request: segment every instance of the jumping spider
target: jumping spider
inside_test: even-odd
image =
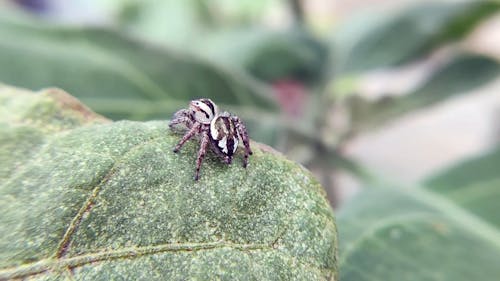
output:
[[[191,101],[188,109],[181,109],[174,114],[172,119],[169,123],[169,127],[173,129],[176,125],[181,124],[185,125],[188,130],[173,150],[176,154],[186,142],[195,135],[200,135],[200,146],[196,163],[196,170],[194,179],[198,181],[202,161],[205,155],[208,144],[210,143],[212,150],[227,164],[231,164],[233,156],[237,149],[239,137],[242,139],[245,149],[243,165],[246,169],[248,162],[248,158],[252,153],[249,142],[248,134],[245,126],[238,117],[226,112],[219,113],[218,109],[214,102],[209,99],[204,98]]]

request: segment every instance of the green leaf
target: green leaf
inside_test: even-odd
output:
[[[498,208],[500,200],[500,175],[498,167],[500,167],[500,148],[496,148],[488,153],[465,161],[436,174],[424,181],[424,185],[430,189],[439,193],[449,198],[454,202],[465,208],[500,229],[500,214]]]
[[[368,128],[378,126],[397,117],[412,111],[427,107],[466,92],[471,91],[490,82],[500,75],[500,65],[496,60],[480,55],[464,54],[457,57],[449,63],[445,65],[433,75],[417,90],[401,97],[387,98],[371,103],[357,97],[353,97],[351,101],[353,125],[357,129]]]
[[[198,0],[168,1],[145,0],[137,1],[111,1],[111,8],[107,0],[93,0],[92,6],[102,10],[120,11],[115,21],[141,38],[147,38],[156,42],[164,42],[171,46],[175,46],[179,48],[189,48],[205,47],[199,42],[200,37],[210,36],[221,29],[254,25],[263,21],[262,15],[267,14],[270,8],[275,7],[279,0],[248,0],[232,1],[222,0],[202,1]]]
[[[35,94],[14,88],[0,87],[0,221],[0,279],[25,278],[32,280],[61,279],[109,280],[123,278],[131,280],[183,280],[187,279],[210,280],[337,280],[336,261],[336,229],[333,214],[321,187],[308,171],[259,144],[252,143],[254,154],[247,169],[242,168],[242,153],[238,152],[232,165],[222,164],[210,150],[203,164],[200,182],[192,180],[198,145],[195,141],[189,141],[177,155],[171,151],[181,136],[170,131],[166,121],[135,122],[129,121],[113,122],[98,116],[63,91],[51,89]]]
[[[169,117],[177,108],[184,106],[191,99],[198,97],[208,97],[230,108],[244,107],[273,113],[277,110],[268,89],[237,70],[229,70],[195,57],[143,43],[129,38],[115,31],[96,28],[60,28],[25,22],[14,22],[3,19],[0,23],[0,64],[4,66],[0,70],[0,80],[13,85],[36,89],[49,86],[64,88],[72,93],[99,113],[114,119],[128,118],[138,120]]]
[[[367,189],[338,211],[337,215],[340,241],[340,280],[350,281],[407,280],[440,280],[444,281],[471,280],[498,280],[500,273],[498,258],[500,254],[500,229],[490,225],[437,194],[419,188],[407,189],[387,188],[383,189]]]
[[[295,30],[297,31],[279,34],[270,34],[255,45],[248,53],[245,63],[245,67],[251,74],[260,79],[266,81],[271,82],[283,79],[293,79],[311,85],[320,82],[324,75],[327,65],[329,53],[327,48],[323,43],[304,31]]]
[[[211,98],[221,106],[236,113],[246,120],[256,140],[271,144],[275,144],[279,115],[270,89],[254,80],[249,76],[235,69],[230,70],[193,56],[158,47],[131,39],[118,32],[96,28],[61,28],[26,22],[14,22],[0,18],[0,65],[9,66],[0,68],[0,81],[10,84],[37,90],[44,87],[52,86],[66,89],[95,111],[115,120],[123,119],[142,120],[169,118],[178,108],[185,107],[190,99],[202,97]]]
[[[369,70],[375,68],[393,65],[405,62],[433,49],[438,45],[451,41],[460,39],[470,32],[478,23],[499,10],[500,3],[491,1],[463,1],[459,3],[428,2],[420,3],[396,15],[381,15],[389,18],[385,20],[366,20],[366,15],[360,20],[356,17],[356,23],[347,23],[339,32],[338,39],[348,39],[353,43],[339,42],[339,47],[343,46],[343,50],[338,50],[339,56],[336,57],[334,62],[341,73],[351,73]],[[358,36],[344,35],[355,32]]]
[[[203,56],[228,66],[245,70],[258,79],[270,83],[285,79],[298,81],[311,86],[321,83],[324,78],[330,53],[326,44],[305,30],[297,29],[291,29],[286,31],[278,32],[256,27],[244,27],[240,28],[226,28],[196,39],[203,43],[195,46],[193,51]]]

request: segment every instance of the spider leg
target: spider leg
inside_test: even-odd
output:
[[[200,149],[199,149],[197,158],[196,163],[196,170],[194,179],[196,182],[199,178],[199,175],[203,159],[206,153],[207,147],[210,141],[210,139],[208,134],[205,130],[202,134],[202,137],[200,143]]]
[[[175,147],[173,150],[174,153],[177,153],[180,149],[185,143],[187,141],[190,139],[198,132],[201,125],[199,124],[195,124],[197,125],[192,126],[190,130],[186,133]]]
[[[176,125],[180,124],[184,124],[189,130],[193,125],[193,123],[191,119],[189,110],[183,109],[180,110],[174,113],[172,120],[169,122],[169,126],[172,130]]]
[[[232,116],[233,122],[234,122],[239,135],[243,142],[245,149],[244,159],[243,166],[244,167],[246,168],[248,164],[248,159],[250,154],[251,156],[253,153],[250,147],[248,132],[247,133],[246,127],[240,119],[236,116]]]

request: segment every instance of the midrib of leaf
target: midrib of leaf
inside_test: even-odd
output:
[[[136,247],[128,247],[117,250],[104,250],[86,254],[74,256],[69,258],[63,258],[57,259],[53,258],[40,260],[32,263],[4,269],[0,270],[0,280],[23,278],[30,276],[39,274],[49,270],[57,270],[61,271],[69,268],[73,268],[97,262],[117,260],[118,259],[131,259],[149,255],[159,254],[169,252],[188,252],[214,250],[224,248],[228,248],[244,252],[259,251],[279,251],[273,248],[272,244],[244,244],[221,241],[216,242],[194,243],[171,243],[152,246]],[[298,264],[317,272],[321,275],[328,275],[334,273],[329,268],[321,268],[299,259],[298,258],[280,250],[278,254],[289,260],[291,264]]]
[[[351,242],[346,244],[345,250],[340,252],[339,267],[342,272],[342,267],[348,267],[366,278],[366,280],[373,280],[378,279],[372,275],[367,275],[360,271],[357,267],[350,265],[348,261],[352,255],[362,248],[362,243],[375,236],[377,231],[390,226],[394,225],[394,223],[408,223],[408,221],[414,221],[423,220],[427,217],[431,217],[445,219],[453,222],[455,226],[485,242],[495,249],[500,252],[500,230],[480,217],[468,211],[447,198],[436,193],[420,187],[414,186],[405,191],[404,194],[424,206],[428,206],[431,212],[427,213],[423,212],[412,212],[406,215],[392,216],[388,219],[379,222],[367,229],[363,229],[357,238]],[[383,246],[384,251],[390,251],[390,254],[397,258],[398,261],[408,264],[408,256],[401,255],[391,250],[391,245]],[[398,186],[387,184],[378,184],[386,190],[395,189],[389,186]],[[428,276],[428,272],[422,271],[418,268],[414,269],[424,276]],[[375,238],[369,241],[376,244],[383,242]],[[432,275],[428,280],[434,280],[436,276]]]
[[[89,211],[89,206],[93,204],[100,191],[101,185],[107,181],[111,175],[113,175],[124,156],[133,151],[150,143],[154,142],[162,136],[159,136],[138,144],[130,149],[119,159],[115,159],[115,163],[95,188],[92,189],[89,197],[72,220],[69,226],[59,244],[52,258],[44,259],[28,264],[0,270],[0,280],[17,278],[21,278],[42,273],[48,270],[60,269],[64,269],[68,267],[76,267],[91,263],[102,261],[126,258],[132,258],[165,252],[191,251],[208,250],[227,247],[242,251],[261,250],[273,250],[273,244],[244,244],[227,242],[223,241],[200,243],[173,243],[151,246],[122,248],[117,250],[105,250],[87,254],[64,258],[67,245],[70,243],[72,236],[84,214]],[[323,269],[306,264],[309,268],[318,270],[320,273]],[[303,261],[297,261],[303,264]]]
[[[372,238],[376,233],[379,230],[396,223],[407,223],[411,221],[416,221],[427,218],[432,217],[441,217],[437,214],[430,213],[424,212],[417,213],[413,213],[409,215],[404,215],[394,216],[387,219],[382,220],[371,227],[365,230],[355,241],[351,242],[341,254],[339,260],[339,268],[343,268],[342,267],[351,253],[359,249],[359,245],[363,243],[367,239]]]
[[[450,200],[435,193],[419,187],[413,187],[409,194],[416,199],[440,211],[464,229],[491,243],[500,251],[500,230],[498,229],[481,218],[475,215],[463,208],[455,204]]]
[[[69,257],[65,257],[66,247],[71,241],[74,232],[78,226],[80,221],[84,214],[89,212],[88,207],[93,204],[100,191],[100,186],[108,180],[110,176],[116,172],[116,167],[120,164],[122,159],[130,152],[150,143],[153,143],[162,136],[159,136],[137,144],[126,152],[119,158],[111,158],[116,162],[109,170],[98,183],[96,187],[92,188],[89,196],[71,222],[59,244],[54,254],[49,258],[42,259],[31,263],[4,269],[0,269],[0,280],[9,279],[24,278],[35,275],[40,274],[49,270],[59,271],[63,271],[68,268],[73,268],[97,262],[138,258],[142,256],[158,254],[169,252],[194,251],[211,250],[223,248],[229,248],[240,251],[276,251],[281,256],[289,260],[291,264],[297,264],[303,266],[324,276],[334,274],[330,268],[321,268],[306,261],[298,258],[285,251],[275,248],[274,245],[280,238],[285,231],[280,232],[277,237],[266,243],[235,243],[228,241],[221,241],[197,243],[170,243],[157,245],[133,247],[127,247],[111,250],[107,249],[99,250],[95,252]],[[57,132],[55,136],[73,130],[69,129],[61,132]],[[302,188],[306,189],[306,185],[301,185]],[[44,145],[48,146],[49,141]],[[333,223],[331,220],[326,223]],[[54,139],[53,135],[50,139]]]
[[[62,58],[66,58],[70,61],[75,60],[79,60],[84,63],[91,61],[96,64],[120,74],[125,78],[133,83],[144,91],[138,94],[144,94],[153,99],[169,99],[169,94],[162,90],[160,86],[144,73],[122,58],[112,54],[104,49],[92,44],[88,41],[79,41],[78,44],[70,44],[66,43],[63,45],[50,42],[43,40],[38,40],[30,38],[22,38],[17,36],[12,40],[0,40],[0,45],[8,48],[21,49],[49,56],[57,60],[61,60]]]
[[[496,193],[500,194],[500,188],[499,190],[500,183],[500,179],[495,179],[497,180],[492,180],[475,183],[466,186],[459,189],[454,190],[450,191],[444,191],[445,194],[454,200],[460,203],[464,203],[473,200],[477,198],[483,198]]]
[[[351,253],[360,248],[356,247],[375,234],[377,230],[382,229],[397,222],[406,222],[409,220],[415,220],[422,219],[427,216],[444,217],[453,221],[461,228],[492,244],[496,248],[500,251],[500,230],[484,220],[458,205],[449,199],[435,192],[432,192],[420,186],[413,186],[404,194],[428,206],[432,209],[439,211],[439,213],[414,213],[407,215],[394,216],[389,219],[384,220],[367,229],[342,252],[340,253],[339,264],[339,268],[342,268]],[[390,189],[392,185],[379,180],[375,174],[371,173],[372,183],[378,182],[377,186],[384,186],[382,188]],[[367,280],[372,279],[371,275]]]
[[[431,272],[426,271],[425,267],[422,267],[418,264],[417,264],[405,255],[401,254],[390,247],[384,247],[384,252],[398,258],[398,261],[403,261],[415,269],[412,273],[413,274],[420,277],[424,276],[428,278],[427,280],[432,280],[435,278],[429,273]],[[339,267],[342,271],[342,268],[348,268],[352,271],[354,271],[359,275],[363,276],[363,280],[378,280],[378,279],[362,270],[358,269],[361,267],[357,267],[348,263],[346,264],[344,263],[345,259],[340,261]],[[385,244],[375,240],[374,241],[376,244],[385,245]]]
[[[424,220],[424,222],[426,218],[433,218],[441,216],[429,214],[422,212],[423,213],[413,214],[409,216],[398,216],[394,218],[385,220],[384,222],[378,224],[374,227],[371,228],[357,240],[355,249],[345,251],[347,256],[351,252],[358,249],[357,245],[361,245],[364,239],[374,236],[377,230],[382,229],[394,223],[402,222],[407,223],[410,221],[415,221]],[[397,248],[392,247],[388,245],[383,241],[375,239],[373,239],[372,242],[379,245],[383,245],[385,250],[384,253],[387,256],[393,255],[399,262],[403,262],[416,270],[411,271],[414,274],[418,273],[418,276],[425,276],[432,280],[432,275],[423,267],[416,263],[410,258],[406,255],[399,252]],[[342,271],[342,266],[346,265],[345,263],[346,259],[341,257],[339,260],[339,267]],[[369,276],[368,280],[374,279],[373,276]],[[360,272],[358,268],[354,268],[358,272]]]
[[[67,267],[77,267],[96,262],[127,258],[134,258],[143,256],[168,252],[193,251],[208,250],[223,248],[230,248],[241,251],[264,250],[273,250],[272,245],[264,244],[240,244],[221,241],[216,242],[196,243],[173,243],[151,246],[122,248],[118,250],[106,250],[65,258],[55,259],[57,258],[44,259],[33,263],[0,270],[0,280],[17,278],[21,278],[37,274],[53,269],[63,269]]]
[[[141,148],[162,138],[164,136],[158,136],[145,141],[138,144],[132,147],[127,151],[123,153],[121,157],[114,162],[113,166],[109,169],[96,186],[92,188],[90,194],[74,217],[71,221],[62,238],[58,245],[57,249],[54,255],[57,258],[61,258],[67,251],[71,241],[74,233],[77,229],[81,222],[85,214],[90,215],[91,208],[97,199],[103,185],[107,183],[117,170],[117,168],[122,162],[126,157],[129,154],[136,150]]]

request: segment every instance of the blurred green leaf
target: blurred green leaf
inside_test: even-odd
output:
[[[194,52],[198,53],[213,60],[228,66],[245,69],[256,78],[270,83],[283,79],[292,79],[311,86],[321,82],[324,77],[330,53],[325,43],[303,30],[295,29],[284,32],[275,32],[256,27],[250,28],[244,28],[220,30],[215,33],[205,36],[200,39],[204,43],[194,47]]]
[[[367,189],[342,207],[338,213],[338,220],[340,243],[340,280],[372,281],[383,280],[498,280],[500,273],[498,258],[500,254],[500,214],[498,210],[500,199],[500,174],[497,169],[500,165],[500,148],[497,147],[484,155],[471,159],[438,173],[424,181],[424,188],[403,188]]]
[[[57,89],[49,89],[36,93],[0,85],[0,219],[0,280],[28,279],[33,280],[273,280],[337,280],[337,234],[333,212],[326,199],[322,188],[309,172],[263,145],[252,142],[254,152],[246,169],[242,167],[242,153],[238,150],[232,165],[223,164],[210,149],[204,161],[199,182],[193,180],[197,152],[200,144],[189,140],[178,154],[171,151],[182,136],[168,129],[167,121],[134,122],[130,121],[113,122],[98,116],[65,92]]]
[[[379,125],[411,111],[427,107],[450,98],[482,86],[496,78],[500,75],[500,66],[498,62],[490,58],[478,55],[465,54],[459,56],[438,70],[417,90],[401,97],[394,97],[384,98],[374,103],[372,103],[358,97],[352,97],[351,101],[353,125],[356,130],[365,128],[365,129]]]
[[[232,110],[250,122],[259,120],[260,114],[275,116],[277,111],[270,89],[238,70],[229,70],[196,57],[157,47],[134,40],[114,31],[95,28],[60,28],[26,23],[12,22],[4,19],[0,21],[0,71],[0,80],[13,85],[36,89],[53,86],[67,89],[97,112],[114,119],[125,119],[141,120],[154,118],[167,119],[177,109],[185,107],[190,99],[201,97],[210,97],[227,110]],[[270,143],[269,137],[258,138],[256,133],[256,139]]]
[[[115,21],[119,27],[132,33],[139,38],[147,39],[154,42],[158,42],[181,48],[192,43],[192,40],[204,32],[206,27],[210,26],[208,15],[203,13],[202,7],[198,5],[199,0],[171,1],[143,0],[112,0],[112,10],[118,11]],[[93,7],[105,7],[110,5],[109,0],[94,0]]]
[[[122,99],[123,103],[120,107],[127,104],[134,105],[131,101],[137,101],[139,110],[150,102],[157,104],[163,102],[167,104],[176,103],[166,108],[166,112],[171,112],[186,101],[195,97],[205,96],[229,105],[237,105],[244,104],[270,110],[275,108],[267,89],[242,73],[232,73],[221,67],[182,53],[153,46],[130,39],[117,32],[103,29],[65,29],[15,24],[0,20],[0,54],[1,64],[7,66],[0,69],[0,80],[31,88],[38,88],[50,86],[64,87],[75,91],[75,95],[83,100],[98,102],[102,100],[109,108],[109,112],[121,111],[106,103],[117,98]],[[134,111],[134,106],[126,110]],[[149,114],[162,113],[153,111]]]
[[[321,42],[310,35],[303,31],[297,31],[281,34],[271,34],[256,45],[248,54],[245,64],[245,68],[256,77],[262,80],[270,82],[276,81],[282,79],[293,79],[311,85],[320,82],[324,75],[324,71],[326,70],[329,53],[327,47]]]
[[[500,147],[482,155],[465,161],[436,174],[424,181],[424,185],[430,189],[439,193],[445,196],[497,227],[500,228],[500,214],[499,210],[500,194]]]
[[[200,38],[208,37],[223,28],[231,28],[254,25],[259,23],[270,8],[280,5],[280,0],[242,0],[238,1],[218,0],[205,1],[200,0],[167,1],[147,0],[86,0],[93,1],[92,6],[113,11],[118,11],[115,21],[121,28],[125,28],[136,36],[157,42],[165,43],[178,48],[196,49]]]
[[[387,66],[405,62],[433,49],[438,45],[464,37],[469,32],[482,20],[499,10],[500,3],[487,1],[465,1],[461,2],[428,2],[420,3],[396,15],[391,15],[384,14],[385,20],[368,20],[356,18],[357,23],[346,23],[340,31],[339,39],[346,39],[345,33],[355,33],[359,36],[348,35],[352,43],[339,42],[339,47],[343,46],[345,50],[339,50],[334,62],[337,66],[338,71],[343,74],[364,71],[374,68]]]
[[[340,269],[340,280],[349,281],[379,281],[396,280],[400,281],[431,280],[451,281],[464,280],[498,280],[500,273],[498,258],[500,254],[500,229],[493,227],[437,194],[417,188],[407,190],[392,188],[383,189],[367,189],[343,206],[337,214],[339,231],[340,251],[339,265]]]

